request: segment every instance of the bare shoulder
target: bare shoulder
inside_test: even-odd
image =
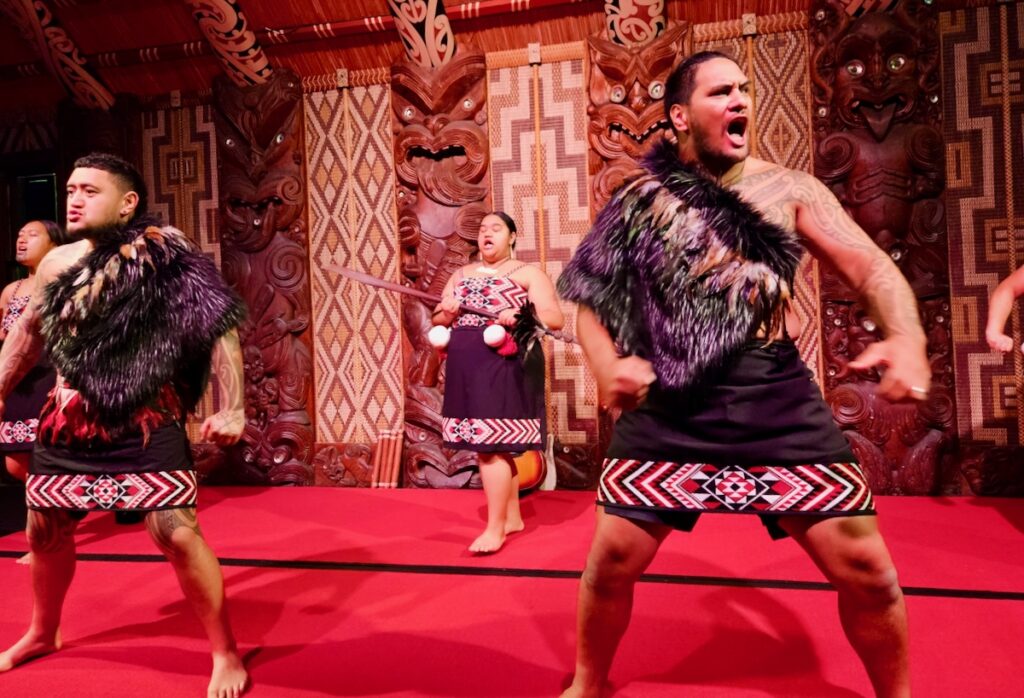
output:
[[[814,178],[804,172],[795,170],[767,161],[752,157],[747,159],[742,177],[730,187],[743,199],[761,213],[767,220],[791,231],[795,228],[797,207],[806,196],[806,190],[809,185],[808,180]]]
[[[91,250],[91,243],[85,239],[58,247],[47,253],[37,268],[37,275],[40,284],[45,284],[54,280],[62,273],[83,258]]]

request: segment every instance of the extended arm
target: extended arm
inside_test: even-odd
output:
[[[1006,352],[1013,348],[1013,339],[1004,333],[1005,326],[1016,298],[1024,294],[1024,265],[1013,273],[997,286],[990,299],[986,329],[986,339],[989,346],[994,350]]]
[[[930,385],[931,373],[926,354],[926,338],[919,321],[916,301],[908,283],[894,263],[846,213],[839,202],[823,183],[808,175],[797,179],[797,205],[796,228],[816,255],[829,261],[866,304],[885,337],[883,341],[874,343],[848,365],[855,369],[865,369],[877,366],[886,368],[879,387],[880,394],[894,401],[908,397],[924,400]]]
[[[205,420],[200,431],[201,438],[223,446],[232,445],[240,439],[245,427],[243,359],[237,329],[232,329],[219,338],[215,346],[212,359],[212,372],[218,379],[221,409],[215,414]]]

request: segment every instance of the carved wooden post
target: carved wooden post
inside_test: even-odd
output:
[[[915,292],[928,340],[928,352],[933,372],[932,390],[927,402],[919,405],[894,405],[875,396],[877,375],[866,378],[849,371],[847,363],[882,334],[835,271],[822,264],[821,283],[825,394],[877,494],[937,494],[945,488],[955,489],[952,457],[956,434],[945,213],[941,196],[945,186],[943,140],[940,128],[937,13],[925,0],[903,0],[893,10],[869,12],[853,18],[841,0],[817,0],[811,9],[813,112],[815,139],[815,173],[830,186],[848,212],[901,269]]]
[[[406,61],[392,67],[393,111],[395,160],[398,183],[399,236],[402,249],[402,276],[409,285],[439,294],[452,273],[467,261],[490,198],[487,183],[489,152],[486,130],[485,83],[486,70],[483,54],[462,51],[442,67],[427,69]],[[441,395],[437,355],[425,337],[430,328],[432,307],[418,300],[403,297],[403,324],[409,344],[407,348],[406,446],[404,456],[407,483],[415,486],[456,487],[465,485],[472,476],[476,460],[472,451],[449,452],[441,447]]]
[[[311,484],[314,432],[308,406],[313,405],[307,227],[305,216],[305,188],[303,118],[300,79],[289,71],[279,70],[262,85],[240,88],[221,75],[214,82],[215,119],[219,143],[220,202],[223,272],[247,303],[249,316],[241,332],[245,366],[247,426],[241,443],[228,453],[235,479],[262,484]]]
[[[589,170],[592,177],[592,207],[595,212],[600,209],[628,174],[636,169],[639,157],[670,127],[664,116],[663,102],[665,81],[672,67],[679,57],[690,53],[690,32],[687,24],[677,24],[663,32],[647,44],[626,46],[599,36],[589,36],[590,67],[589,92],[590,103],[588,107],[590,154]]]

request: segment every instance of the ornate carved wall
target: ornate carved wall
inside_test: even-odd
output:
[[[511,214],[518,224],[517,258],[539,266],[555,280],[588,230],[591,222],[588,200],[585,67],[582,57],[526,65],[524,60],[504,67],[492,66],[488,74],[488,99],[491,154],[491,173],[494,207]],[[579,346],[556,342],[546,342],[548,424],[554,440],[554,454],[558,486],[589,487],[597,480],[601,443],[596,385]],[[575,324],[575,307],[569,303],[562,304],[570,330]]]
[[[484,55],[462,50],[443,66],[428,70],[407,59],[393,66],[391,76],[395,166],[397,177],[398,233],[401,250],[401,273],[404,283],[419,289],[439,294],[453,271],[466,262],[481,219],[489,208],[485,68]],[[440,415],[443,377],[437,354],[425,338],[431,326],[431,305],[408,297],[402,299],[402,316],[406,339],[405,348],[406,381],[404,473],[407,486],[459,487],[468,483],[474,473],[475,457],[471,452],[450,452],[441,447]]]
[[[208,105],[147,111],[142,113],[142,173],[149,189],[149,207],[151,212],[160,216],[164,222],[185,232],[221,268],[221,258],[218,213],[219,195],[217,165],[217,139],[214,128],[212,108]],[[217,411],[219,396],[213,376],[194,417],[190,418],[187,429],[203,465],[207,464],[203,457],[216,450],[198,443],[198,427],[206,417]]]
[[[899,267],[915,291],[928,339],[928,353],[934,375],[930,399],[919,405],[889,403],[874,396],[877,375],[865,377],[847,370],[847,362],[882,335],[835,270],[822,266],[821,276],[824,382],[826,396],[862,464],[875,491],[880,494],[935,494],[959,489],[954,463],[956,436],[945,210],[941,197],[945,175],[939,107],[939,40],[935,8],[922,0],[905,0],[890,11],[869,12],[853,19],[840,1],[816,2],[811,9],[813,104],[816,174],[828,184],[850,214]]]
[[[222,256],[223,274],[247,302],[249,316],[241,332],[245,368],[247,425],[241,443],[227,452],[231,477],[248,483],[311,484],[314,433],[310,409],[313,404],[310,318],[309,245],[305,215],[306,191],[302,97],[299,79],[289,71],[278,71],[264,84],[240,89],[223,76],[214,82],[214,111],[218,138]]]
[[[645,45],[624,46],[601,36],[592,36],[587,39],[590,57],[590,74],[587,81],[590,103],[588,109],[590,154],[591,200],[593,211],[599,210],[629,173],[635,170],[639,156],[669,128],[663,109],[664,84],[669,72],[680,56],[690,54],[690,38],[688,25],[681,23],[669,28]]]
[[[1002,279],[1024,263],[1024,186],[1020,185],[1021,144],[1024,139],[1024,95],[1021,78],[1024,55],[1024,7],[1020,2],[946,12],[939,17],[942,40],[942,100],[946,161],[946,196],[950,249],[958,252],[950,256],[953,348],[956,382],[958,429],[962,445],[960,471],[972,493],[1015,497],[1024,493],[1021,465],[1024,461],[1024,357],[1019,350],[1003,356],[988,349],[984,336],[989,294]],[[1024,340],[1024,306],[1019,301],[1006,328],[1018,348]]]
[[[398,295],[342,279],[322,267],[328,262],[398,282],[399,250],[396,225],[390,90],[386,83],[312,93],[305,97],[307,163],[310,211],[310,268],[312,281],[316,431],[315,481],[325,485],[371,484],[373,450],[381,450],[381,439],[403,431],[404,376],[400,348],[402,343],[401,306]]]

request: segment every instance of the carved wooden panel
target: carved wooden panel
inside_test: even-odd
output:
[[[918,405],[895,405],[874,397],[876,375],[866,377],[846,370],[847,363],[880,334],[835,270],[821,265],[823,359],[826,396],[864,466],[874,490],[880,494],[934,494],[959,488],[952,462],[956,439],[945,212],[941,197],[945,175],[943,140],[940,130],[937,13],[923,0],[902,1],[893,11],[874,11],[851,18],[840,0],[818,1],[811,8],[813,107],[816,174],[829,185],[849,213],[897,265],[910,282],[920,307],[934,379],[929,401]]]
[[[391,76],[399,234],[403,282],[418,289],[440,293],[451,274],[468,260],[481,220],[489,205],[488,169],[489,153],[486,131],[484,55],[462,50],[444,66],[432,69],[422,68],[408,59],[393,66]],[[412,298],[403,298],[402,319],[406,335],[405,472],[407,485],[425,487],[462,487],[474,476],[475,453],[445,450],[441,445],[442,368],[426,337],[431,325],[431,305]]]
[[[630,172],[634,171],[641,155],[670,128],[664,114],[663,100],[665,82],[671,69],[680,56],[690,54],[690,34],[688,24],[682,23],[671,26],[655,39],[644,45],[626,47],[600,36],[588,37],[590,61],[589,93],[590,103],[588,108],[590,155],[589,168],[592,179],[592,208],[597,212]]]
[[[241,443],[228,453],[234,479],[263,484],[312,483],[313,426],[308,407],[313,404],[307,234],[302,95],[298,77],[288,71],[278,71],[264,84],[241,89],[222,76],[214,82],[214,104],[219,151],[222,256],[223,274],[245,300],[249,314],[241,333],[245,369],[247,426]]]

